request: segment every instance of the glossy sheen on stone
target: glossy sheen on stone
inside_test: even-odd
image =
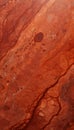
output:
[[[0,0],[0,130],[74,130],[74,0]]]

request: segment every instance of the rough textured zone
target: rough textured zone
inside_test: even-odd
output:
[[[74,130],[74,0],[0,0],[0,130]]]

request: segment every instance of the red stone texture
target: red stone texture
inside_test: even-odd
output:
[[[0,130],[74,130],[74,0],[0,0]]]

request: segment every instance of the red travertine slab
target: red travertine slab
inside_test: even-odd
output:
[[[74,1],[72,0],[0,0],[0,130],[74,130]]]

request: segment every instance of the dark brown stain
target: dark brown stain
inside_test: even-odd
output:
[[[70,93],[70,89],[73,89],[74,79],[74,78],[71,78],[67,83],[63,85],[61,89],[60,98],[64,100],[65,101],[71,102],[72,98]]]
[[[37,42],[41,42],[42,41],[44,36],[42,32],[40,32],[36,34],[34,38],[34,41]]]

